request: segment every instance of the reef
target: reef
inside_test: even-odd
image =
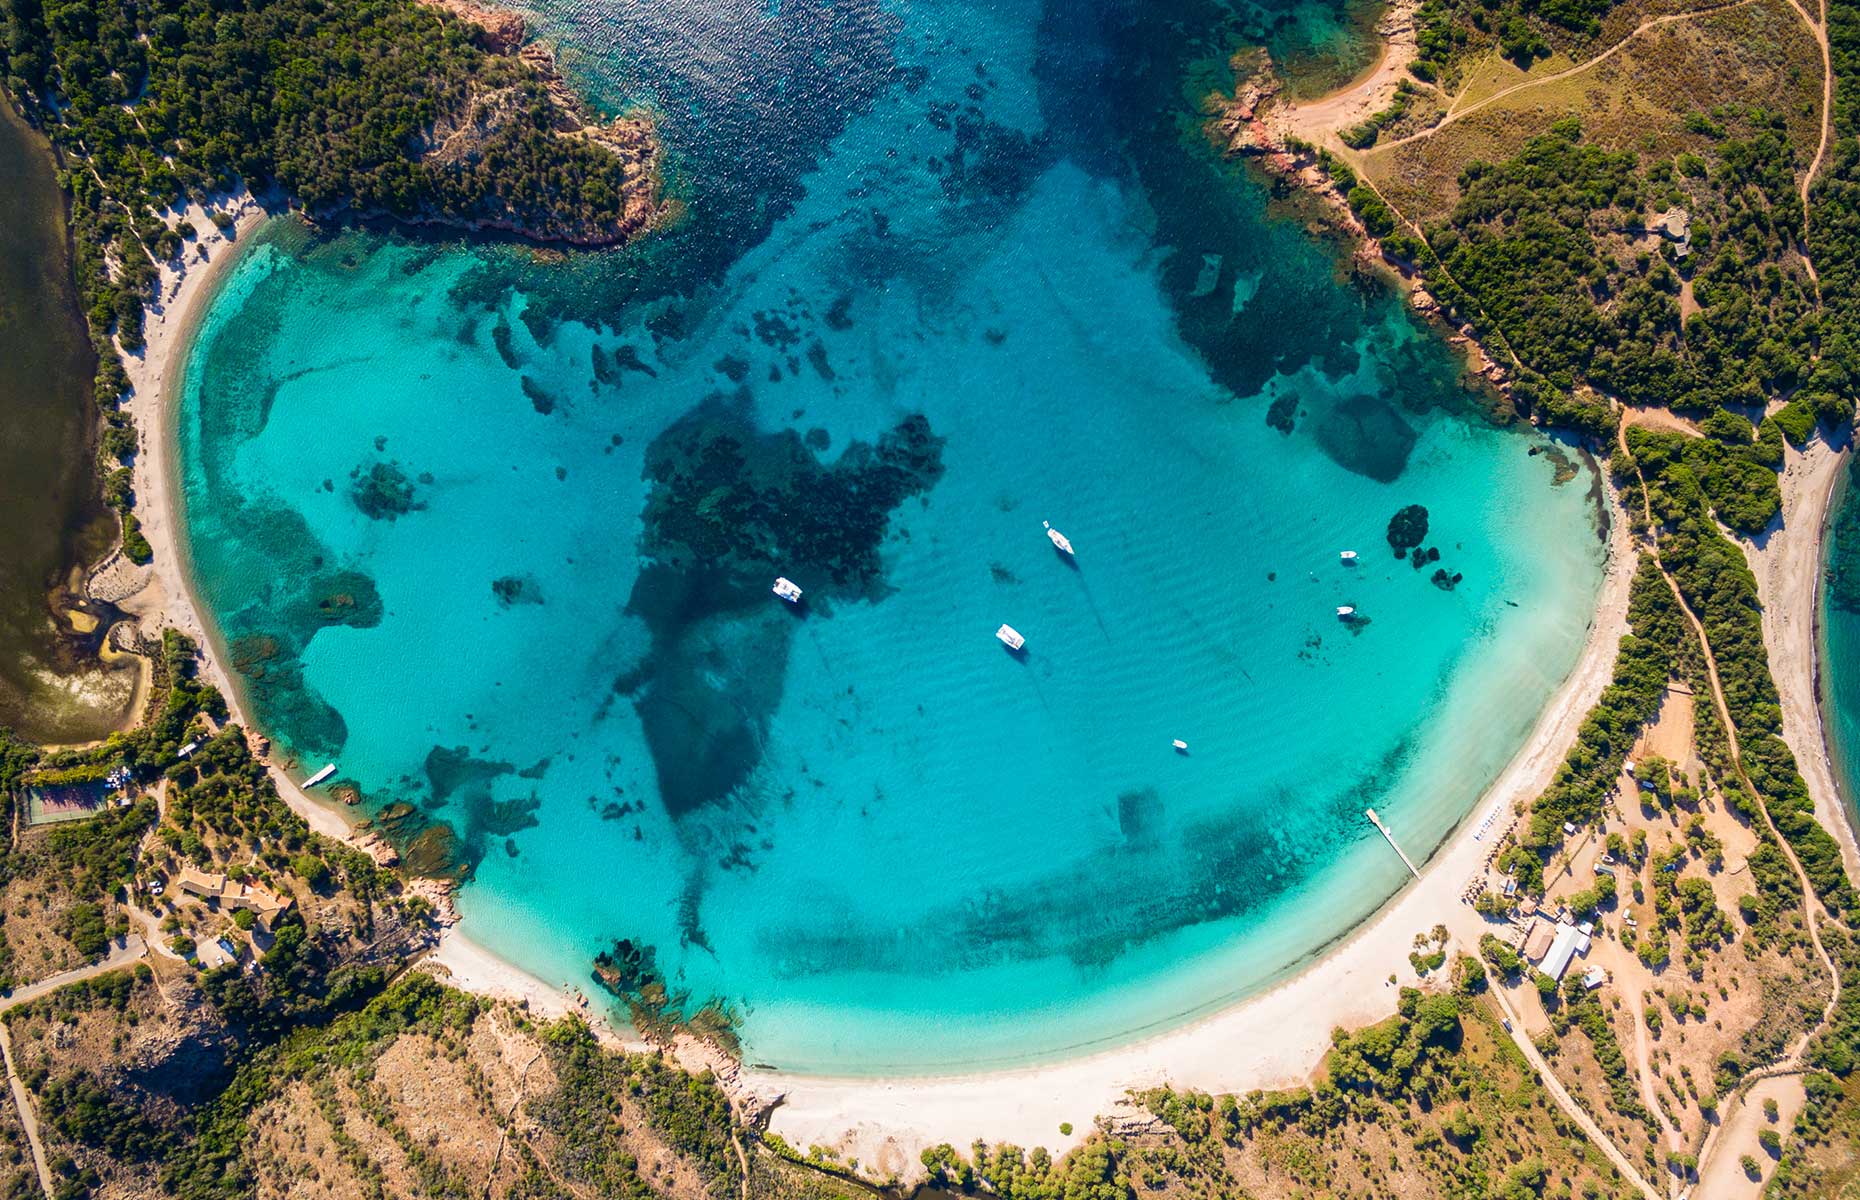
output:
[[[491,587],[500,604],[506,608],[518,605],[542,605],[544,602],[539,582],[531,576],[506,575],[492,581]]]
[[[942,442],[921,414],[907,417],[874,444],[852,442],[831,466],[823,465],[793,430],[759,434],[746,422],[747,397],[730,404],[710,403],[661,434],[646,451],[645,476],[653,483],[644,518],[641,555],[677,570],[718,572],[734,583],[761,583],[774,572],[787,573],[808,587],[871,598],[880,592],[881,571],[878,551],[888,531],[891,512],[905,500],[928,489],[943,475]]]
[[[951,132],[951,146],[944,155],[928,159],[925,167],[938,177],[945,199],[953,206],[991,205],[1004,208],[1019,202],[1040,175],[1048,169],[1054,156],[1050,134],[1031,135],[991,120],[974,101],[980,97],[969,95],[970,103],[961,105],[948,101],[931,102],[926,111],[927,122],[934,128]]]
[[[1317,421],[1313,433],[1320,447],[1340,466],[1380,482],[1394,482],[1403,473],[1419,435],[1394,406],[1377,396],[1357,395],[1341,401]]]
[[[626,611],[644,620],[653,637],[650,655],[615,682],[616,693],[630,697],[640,718],[667,811],[676,819],[720,801],[748,781],[760,759],[768,719],[780,701],[787,654],[798,618],[830,611],[833,601],[880,600],[887,592],[880,552],[897,506],[933,486],[943,473],[942,442],[921,414],[907,417],[873,444],[854,441],[827,465],[792,428],[763,433],[750,423],[747,394],[739,391],[733,398],[710,400],[655,438],[645,456],[644,473],[650,484],[639,551],[648,564],[637,577]],[[769,585],[777,574],[794,579],[807,591],[806,610],[770,603]],[[767,312],[759,318],[765,336],[781,340],[782,321]],[[742,865],[742,855],[731,851],[718,864],[726,869]]]
[[[1026,961],[1061,955],[1084,969],[1098,969],[1154,939],[1209,922],[1257,914],[1324,866],[1323,847],[1356,834],[1365,800],[1373,803],[1399,774],[1407,748],[1399,745],[1360,777],[1335,780],[1292,796],[1250,799],[1228,814],[1175,826],[1152,789],[1138,789],[1113,797],[1121,838],[1084,860],[1016,885],[984,890],[965,901],[940,907],[901,929],[847,919],[825,927],[796,919],[772,925],[759,937],[765,949],[779,952],[784,977],[852,969],[901,973],[981,970],[1003,961]],[[1089,902],[1082,902],[1075,887],[1082,873],[1099,882]],[[1165,862],[1182,866],[1158,871]]]
[[[377,462],[366,469],[359,467],[352,471],[350,496],[357,509],[370,519],[393,521],[404,514],[424,508],[424,504],[416,500],[414,486],[397,462]]]
[[[230,666],[243,677],[259,724],[268,729],[290,729],[292,748],[305,757],[337,758],[348,735],[345,720],[304,680],[300,657],[316,630],[337,625],[368,629],[380,623],[383,605],[371,578],[355,571],[337,571],[315,576],[304,590],[276,611],[263,611],[264,625],[256,631],[233,638],[229,647]],[[228,624],[233,628],[252,628],[256,609],[248,609]]]
[[[1294,430],[1299,401],[1295,394],[1286,393],[1278,396],[1269,404],[1265,420],[1268,426],[1286,435],[1290,435]]]
[[[528,375],[522,375],[519,380],[521,390],[538,414],[546,416],[553,414],[559,404],[559,400]]]
[[[715,1045],[731,1056],[740,1058],[739,1016],[720,1000],[712,1000],[693,1008],[690,992],[673,992],[657,963],[654,947],[622,938],[614,943],[612,950],[598,953],[593,961],[592,980],[627,1005],[632,1024],[639,1033],[651,1040],[668,1046],[679,1032],[687,1032]]]
[[[1429,511],[1423,506],[1416,504],[1401,508],[1391,519],[1388,525],[1386,536],[1396,558],[1406,557],[1410,549],[1419,546],[1426,538],[1429,525]]]

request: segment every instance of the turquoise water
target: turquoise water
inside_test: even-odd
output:
[[[1819,636],[1817,678],[1821,715],[1836,779],[1852,817],[1860,817],[1854,806],[1860,797],[1860,490],[1855,487],[1855,458],[1850,454],[1830,510],[1830,523],[1822,547],[1824,575],[1819,595]]]
[[[1235,44],[1286,25],[1269,10],[937,5],[659,5],[545,10],[542,21],[597,99],[660,105],[691,220],[639,249],[563,260],[510,248],[270,227],[231,270],[198,335],[177,422],[195,574],[259,719],[313,768],[334,759],[414,856],[470,873],[459,899],[468,935],[545,978],[587,983],[591,957],[623,938],[651,947],[674,990],[736,1010],[749,1061],[830,1073],[929,1072],[1047,1058],[1179,1022],[1265,984],[1374,909],[1406,874],[1361,814],[1373,804],[1417,855],[1436,845],[1515,751],[1581,648],[1603,556],[1589,470],[1557,487],[1547,442],[1490,427],[1458,389],[1456,366],[1390,294],[1346,276],[1297,221],[1273,217],[1265,187],[1207,152],[1194,107]],[[1424,504],[1438,564],[1395,560],[1383,536],[1392,514]],[[801,612],[768,594],[777,572],[808,589]],[[1020,659],[993,640],[1002,621],[1028,636]],[[1076,563],[1053,552],[1043,519],[1073,539]]]

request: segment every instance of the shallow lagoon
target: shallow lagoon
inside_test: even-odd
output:
[[[830,1073],[936,1070],[1046,1058],[1177,1022],[1263,985],[1374,909],[1406,874],[1361,814],[1375,805],[1418,858],[1472,808],[1577,657],[1601,572],[1589,473],[1553,486],[1560,455],[1476,416],[1443,349],[1388,296],[1350,281],[1295,221],[1270,219],[1264,189],[1201,145],[1194,104],[1236,39],[1291,25],[1268,14],[1188,9],[1165,23],[1139,8],[891,7],[588,6],[543,14],[585,83],[607,104],[648,97],[664,109],[693,221],[648,247],[558,262],[522,251],[271,228],[230,272],[190,358],[178,430],[195,572],[261,721],[314,766],[333,758],[417,851],[473,865],[461,902],[469,935],[546,978],[586,983],[590,959],[622,937],[653,947],[674,988],[737,1009],[749,1060]],[[1418,569],[1391,556],[1383,531],[1397,508],[1425,504],[1439,561]],[[777,569],[809,589],[804,613],[767,594]],[[769,98],[810,82],[806,122]],[[1003,620],[1028,635],[1024,660],[992,639]],[[1077,544],[1075,564],[1048,546],[1043,519]],[[698,64],[684,57],[700,31],[723,50]]]

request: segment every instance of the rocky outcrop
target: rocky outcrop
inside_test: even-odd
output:
[[[618,245],[661,222],[670,212],[662,197],[661,149],[654,120],[643,109],[604,121],[568,86],[547,46],[525,42],[527,28],[522,14],[469,0],[419,0],[477,28],[479,45],[490,53],[520,61],[548,94],[552,130],[558,137],[583,139],[614,157],[621,171],[617,189],[623,198],[623,210],[618,220],[581,221],[559,212],[542,221],[491,215],[464,222],[399,214],[397,218],[415,224],[466,224],[473,228],[540,241],[590,247]],[[534,93],[531,86],[476,87],[457,111],[440,117],[422,135],[417,153],[424,163],[475,165],[510,127],[522,123]]]
[[[421,0],[429,6],[440,9],[477,28],[480,32],[479,42],[486,49],[497,54],[513,54],[521,47],[527,31],[525,20],[521,14],[509,10],[486,7],[468,0]]]
[[[1492,356],[1463,315],[1448,311],[1421,284],[1415,265],[1390,252],[1379,238],[1372,236],[1352,208],[1343,188],[1327,168],[1321,150],[1294,134],[1280,96],[1281,85],[1269,56],[1263,50],[1235,58],[1233,65],[1240,82],[1233,97],[1220,105],[1207,124],[1208,134],[1232,156],[1252,158],[1275,177],[1323,202],[1323,225],[1358,244],[1351,263],[1357,273],[1390,272],[1411,289],[1410,303],[1413,313],[1441,327],[1448,343],[1465,352],[1467,374],[1481,381],[1508,401],[1514,402],[1511,371]],[[1411,36],[1411,21],[1404,27]]]

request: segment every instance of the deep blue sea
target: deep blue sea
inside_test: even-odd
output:
[[[1441,343],[1205,140],[1199,110],[1235,49],[1264,41],[1315,79],[1361,68],[1360,13],[1313,3],[1275,11],[1218,4],[645,0],[542,7],[535,22],[597,104],[658,110],[684,223],[626,251],[584,255],[273,224],[242,253],[201,327],[177,416],[188,533],[197,580],[259,720],[312,769],[333,760],[413,856],[470,873],[460,898],[467,935],[545,978],[587,986],[590,959],[622,938],[650,948],[674,991],[738,1012],[748,1061],[834,1073],[933,1072],[1054,1057],[1177,1023],[1265,985],[1376,908],[1406,876],[1362,812],[1374,805],[1418,857],[1472,809],[1577,658],[1601,575],[1593,472],[1530,433],[1494,427]],[[1420,504],[1437,559],[1415,568],[1384,541],[1393,514]],[[807,589],[798,611],[770,595],[777,573]],[[1024,658],[994,640],[1003,621],[1027,635]],[[1075,561],[1048,545],[1045,520],[1071,537]]]

